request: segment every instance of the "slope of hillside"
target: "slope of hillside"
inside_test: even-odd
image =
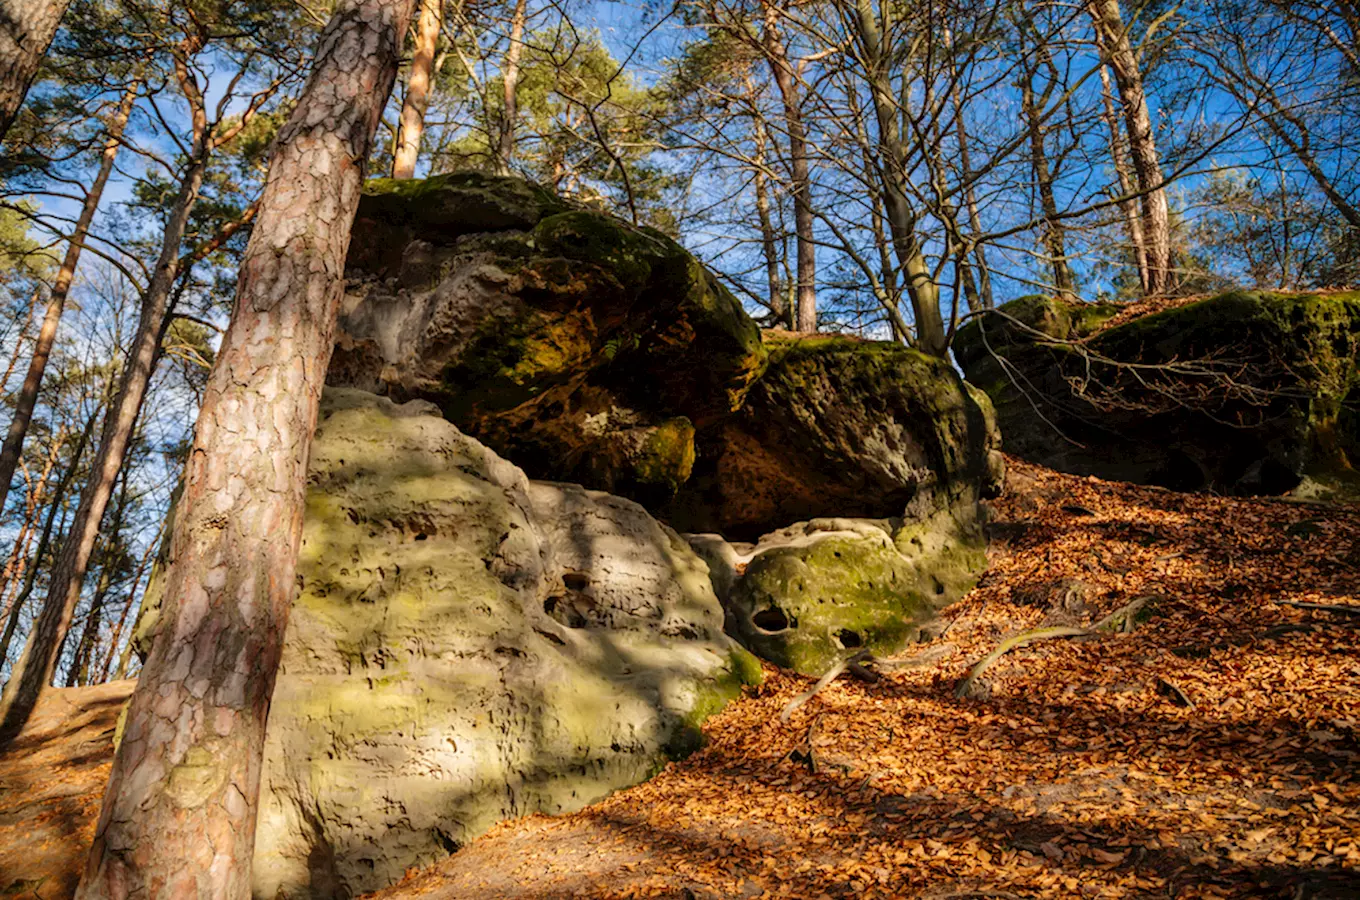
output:
[[[993,504],[991,569],[979,587],[945,613],[942,633],[861,679],[845,674],[782,719],[781,712],[813,682],[768,668],[766,683],[708,722],[709,747],[652,779],[572,816],[513,821],[376,897],[492,898],[965,897],[1223,897],[1340,898],[1360,896],[1360,509],[1184,494],[1062,475],[1011,459],[1007,492]],[[59,692],[0,766],[0,897],[63,897],[80,861],[107,765],[112,717],[124,685]],[[1037,641],[1000,657],[963,700],[954,698],[961,677],[1004,640],[1040,627],[1085,627],[1144,597],[1129,630]]]

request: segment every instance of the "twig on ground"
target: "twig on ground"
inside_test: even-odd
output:
[[[955,697],[960,700],[968,695],[979,677],[1006,653],[1037,641],[1050,639],[1089,636],[1094,631],[1084,628],[1060,626],[1041,628],[1015,635],[1006,640],[974,666],[956,688]]]
[[[858,663],[870,656],[868,649],[862,649],[854,654],[842,659],[824,674],[809,691],[803,693],[792,699],[784,708],[780,715],[781,722],[787,722],[794,711],[810,700],[832,683],[851,663]]]

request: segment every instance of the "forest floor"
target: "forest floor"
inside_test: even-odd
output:
[[[1006,495],[993,503],[991,568],[976,590],[944,613],[945,633],[912,648],[871,682],[845,674],[784,718],[789,701],[813,687],[811,681],[766,667],[766,681],[708,722],[709,746],[652,779],[573,815],[508,821],[438,865],[414,873],[374,899],[745,898],[1279,897],[1294,900],[1360,897],[1360,508],[1190,495],[1063,475],[1012,460]],[[34,783],[27,800],[10,789],[24,760],[0,756],[0,874],[39,853],[42,827],[73,868],[89,836],[107,761],[87,752],[107,724],[96,712],[28,748],[35,755],[60,742],[72,764],[48,759],[49,779],[84,785],[65,795]],[[964,700],[954,696],[969,668],[1009,637],[1043,626],[1087,626],[1139,598],[1146,598],[1133,631],[1041,640],[1007,653],[982,675]],[[7,850],[16,833],[26,836],[23,857]]]

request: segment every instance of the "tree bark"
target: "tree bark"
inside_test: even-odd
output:
[[[4,138],[22,106],[28,90],[65,14],[70,0],[6,0],[0,13],[0,142]]]
[[[296,592],[296,563],[302,528],[307,461],[343,287],[343,268],[373,134],[392,87],[414,0],[341,0],[322,35],[311,76],[277,142],[257,218],[240,270],[234,315],[208,382],[172,534],[161,623],[131,702],[78,899],[151,896],[248,899],[264,732],[290,605]]]
[[[165,528],[164,519],[157,532],[144,551],[136,571],[128,588],[127,599],[112,632],[108,649],[98,675],[98,683],[103,683],[108,681],[126,624],[134,607],[140,608],[138,601],[142,580],[158,550]],[[119,657],[119,678],[126,672],[126,655]],[[130,639],[128,649],[132,648]]]
[[[789,141],[790,169],[794,207],[796,250],[795,329],[802,332],[817,331],[816,280],[816,265],[810,171],[805,127],[796,87],[793,80],[794,71],[778,32],[778,11],[772,2],[764,2],[764,28],[762,36],[762,46],[781,98]]]
[[[392,173],[393,179],[409,179],[414,176],[429,98],[431,78],[443,12],[442,0],[423,0],[417,24],[413,56],[397,134]]]
[[[1150,281],[1141,221],[1134,196],[1136,191],[1127,167],[1117,114],[1114,107],[1113,96],[1108,66],[1101,64],[1100,70],[1104,116],[1110,135],[1110,155],[1116,176],[1121,199],[1119,206],[1124,217],[1130,243],[1135,259],[1143,292],[1148,294]]]
[[[939,302],[939,291],[916,232],[917,217],[905,190],[905,156],[895,101],[882,44],[882,37],[876,14],[869,0],[858,0],[855,22],[862,49],[878,127],[879,173],[883,183],[885,212],[915,319],[917,348],[929,354],[943,358],[947,352],[947,337]]]
[[[1169,211],[1141,70],[1120,11],[1118,0],[1089,0],[1088,9],[1094,20],[1099,48],[1107,58],[1119,91],[1127,128],[1131,160],[1138,181],[1143,213],[1143,233],[1148,270],[1147,292],[1152,295],[1164,294],[1171,288],[1171,265]]]
[[[125,128],[140,88],[140,82],[134,81],[126,90],[109,124],[98,170],[84,201],[62,263],[52,287],[43,322],[33,348],[28,371],[16,398],[16,407],[0,455],[0,512],[4,509],[8,491],[21,455],[22,447],[32,416],[60,321],[87,234],[113,167]]]
[[[1054,187],[1055,174],[1052,172],[1045,144],[1045,137],[1040,108],[1046,106],[1052,90],[1047,90],[1037,99],[1033,87],[1034,72],[1024,71],[1020,79],[1021,105],[1029,137],[1031,164],[1043,216],[1042,239],[1046,260],[1052,274],[1054,292],[1059,298],[1074,299],[1074,283],[1067,260],[1064,231],[1058,212]],[[1040,47],[1037,52],[1043,57],[1043,51]]]
[[[779,262],[777,250],[777,238],[772,220],[766,171],[766,138],[763,122],[753,115],[752,120],[752,131],[754,139],[754,165],[753,169],[755,197],[762,251],[765,264],[769,307],[779,326],[793,328],[795,324],[790,317],[791,310],[783,297],[779,274]]]
[[[509,42],[502,69],[503,105],[499,131],[496,164],[498,173],[504,175],[510,174],[515,148],[515,129],[517,117],[517,87],[527,13],[527,0],[517,0],[513,14]]]
[[[73,451],[70,463],[59,483],[48,506],[47,514],[32,563],[29,567],[23,586],[11,606],[0,643],[0,666],[6,661],[22,610],[33,590],[40,565],[50,543],[57,516],[62,508],[64,499],[79,468],[80,461],[92,435],[102,406],[97,405],[88,419]],[[0,746],[5,740],[4,732],[0,729]]]
[[[129,467],[120,469],[118,496],[108,527],[103,530],[103,542],[100,554],[103,559],[96,585],[71,664],[67,673],[66,686],[71,687],[87,683],[90,660],[97,642],[104,606],[113,582],[114,574],[122,546],[122,532],[128,503]]]

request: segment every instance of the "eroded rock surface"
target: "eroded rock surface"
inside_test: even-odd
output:
[[[723,615],[703,563],[678,536],[630,501],[570,485],[538,483],[418,401],[400,405],[361,391],[328,389],[313,449],[299,598],[293,607],[269,724],[255,869],[256,897],[345,897],[399,880],[405,870],[441,857],[503,818],[577,809],[654,772],[670,756],[698,746],[698,724],[759,675],[753,659],[723,634]],[[154,635],[155,612],[142,621],[142,642]]]
[[[956,517],[945,509],[926,520],[817,518],[763,536],[755,544],[733,544],[714,534],[690,535],[690,543],[708,564],[727,613],[727,629],[747,647],[764,658],[807,675],[820,676],[841,659],[861,649],[886,657],[917,638],[922,625],[934,618],[936,611],[961,598],[973,585],[985,563],[985,543],[979,529],[960,526]]]
[[[537,477],[575,482],[630,497],[682,530],[715,530],[747,539],[813,516],[901,516],[909,503],[928,512],[952,504],[967,518],[976,514],[976,498],[999,484],[999,456],[986,402],[972,395],[949,365],[894,344],[815,336],[763,336],[735,298],[696,259],[663,234],[568,204],[519,179],[459,173],[416,182],[371,182],[359,212],[336,353],[327,380],[332,384],[433,401],[450,421]]]
[[[1360,293],[1292,294],[1238,291],[1190,302],[1141,316],[1116,304],[1090,304],[1039,297],[1022,298],[960,329],[953,350],[970,381],[986,389],[995,404],[1007,451],[1058,470],[1188,490],[1208,490],[1239,494],[1278,494],[1295,489],[1317,495],[1360,496],[1354,467],[1360,444]]]

